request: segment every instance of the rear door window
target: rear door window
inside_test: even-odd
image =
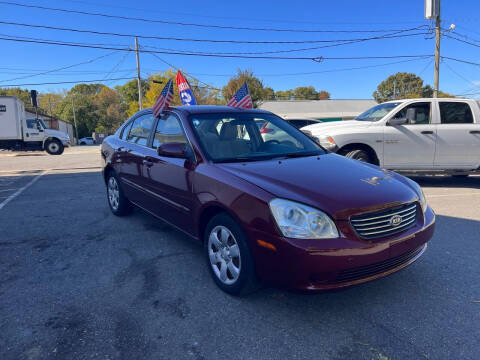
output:
[[[459,102],[440,102],[439,105],[440,106],[441,122],[443,124],[469,124],[473,123],[473,116],[470,107],[467,103]]]
[[[129,142],[144,146],[146,146],[148,142],[148,139],[152,130],[153,124],[155,119],[153,114],[145,114],[135,119],[126,140]]]

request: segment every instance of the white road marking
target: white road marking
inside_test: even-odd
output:
[[[25,185],[7,198],[2,202],[0,204],[0,210],[1,210],[11,201],[25,190],[36,182],[41,176],[45,175],[48,171],[49,170],[46,170],[36,176]]]
[[[448,194],[430,195],[426,194],[426,197],[429,198],[444,197],[461,196],[479,196],[480,194],[480,192],[475,192],[471,193],[464,193]]]

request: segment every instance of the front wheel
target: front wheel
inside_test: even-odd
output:
[[[240,295],[249,293],[257,289],[258,285],[255,274],[253,258],[250,251],[245,234],[236,221],[226,214],[222,213],[217,215],[211,219],[207,226],[205,233],[204,244],[205,254],[210,272],[217,286],[227,293],[234,295]]]
[[[370,156],[367,151],[359,149],[355,149],[353,150],[349,150],[342,152],[342,156],[343,155],[348,158],[354,159],[360,161],[368,163],[372,163]]]
[[[59,140],[55,139],[51,139],[53,140],[48,140],[45,144],[45,149],[48,154],[53,155],[61,155],[64,151],[64,147],[62,143]]]

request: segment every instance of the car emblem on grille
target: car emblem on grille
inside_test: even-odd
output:
[[[394,227],[399,226],[402,222],[402,217],[400,215],[397,215],[393,216],[390,220],[390,224]]]

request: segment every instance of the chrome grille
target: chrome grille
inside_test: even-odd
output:
[[[391,235],[405,230],[415,225],[417,217],[417,203],[412,203],[384,211],[372,213],[351,218],[351,224],[359,236],[363,238],[376,238]]]

